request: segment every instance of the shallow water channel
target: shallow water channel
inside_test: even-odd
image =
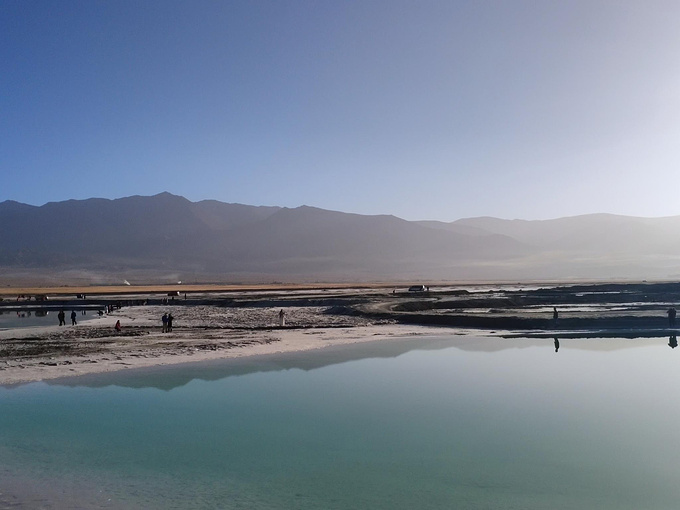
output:
[[[302,353],[170,367],[0,388],[0,508],[57,508],[386,509],[515,509],[673,509],[680,499],[680,486],[676,480],[680,447],[673,433],[680,417],[680,349],[669,349],[668,339],[561,340],[558,353],[552,340],[451,337],[402,339]]]
[[[0,330],[42,326],[58,325],[59,321],[58,316],[59,310],[55,309],[51,310],[41,310],[18,308],[10,310],[0,310]],[[78,323],[95,319],[100,317],[97,309],[78,309],[76,319]],[[71,325],[70,309],[65,309],[65,317],[68,325]]]

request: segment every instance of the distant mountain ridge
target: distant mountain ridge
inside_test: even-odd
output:
[[[381,280],[425,279],[434,280],[488,279],[495,280],[577,278],[672,278],[680,274],[680,217],[658,218],[638,218],[603,214],[537,221],[468,218],[449,223],[430,221],[408,221],[389,215],[371,216],[338,212],[305,206],[295,208],[251,206],[210,200],[195,202],[166,192],[150,197],[134,196],[113,200],[95,198],[49,203],[38,207],[11,201],[0,202],[0,267],[5,275],[17,272],[80,273],[104,278],[108,275],[139,274],[154,282],[169,275],[182,279],[237,281],[244,279]]]

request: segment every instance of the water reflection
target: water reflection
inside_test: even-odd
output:
[[[194,380],[215,381],[231,377],[259,373],[295,370],[310,371],[334,365],[365,359],[377,359],[396,358],[415,350],[429,351],[447,349],[461,344],[452,337],[422,337],[356,344],[349,346],[330,346],[326,348],[309,352],[295,352],[230,359],[226,359],[135,369],[104,374],[90,374],[46,381],[48,385],[71,386],[81,386],[94,388],[112,386],[135,388],[151,387],[167,391],[184,386]],[[498,339],[478,339],[480,346],[487,340],[492,340],[497,343]],[[539,345],[539,341],[531,341],[531,345]]]
[[[17,473],[29,481],[41,479],[71,496],[74,480],[100,492],[106,500],[80,508],[219,508],[227,510],[250,508],[429,510],[444,508],[544,509],[663,510],[676,507],[680,488],[675,482],[680,446],[667,438],[668,424],[680,420],[680,409],[672,392],[659,392],[658,387],[675,387],[680,381],[676,357],[667,355],[668,334],[656,339],[561,340],[569,347],[559,358],[553,355],[550,339],[455,338],[414,338],[327,350],[229,364],[231,369],[211,367],[223,380],[190,384],[169,392],[112,387],[94,389],[31,385],[16,391],[0,391],[0,472]],[[48,496],[31,507],[19,493],[17,508],[73,508],[54,504]],[[191,370],[200,376],[206,365],[195,365]],[[24,483],[31,495],[36,484]],[[229,377],[240,370],[248,376]],[[171,371],[187,374],[182,366]],[[77,502],[86,501],[77,490]],[[158,379],[159,371],[146,377]]]
[[[28,308],[21,307],[0,311],[0,329],[9,329],[24,328],[40,326],[50,326],[58,324],[58,318],[55,310],[50,310],[42,308]],[[78,309],[81,313],[81,321],[90,320],[99,316],[98,311],[94,309]]]
[[[100,388],[110,386],[133,388],[152,388],[168,391],[185,386],[193,381],[215,381],[232,377],[260,373],[300,370],[306,372],[359,360],[398,358],[414,351],[441,351],[452,348],[469,353],[492,354],[504,351],[528,351],[534,347],[545,348],[545,339],[533,338],[518,338],[506,339],[494,337],[441,336],[430,337],[395,338],[390,340],[340,346],[332,346],[309,352],[295,352],[230,359],[225,359],[126,370],[103,374],[90,374],[46,381],[47,385],[58,386]],[[600,339],[567,339],[569,351],[587,351],[608,353],[635,348],[666,345],[666,337],[635,339],[612,338]],[[553,337],[555,353],[562,347],[559,337]]]

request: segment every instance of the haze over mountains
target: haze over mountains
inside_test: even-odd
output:
[[[10,201],[0,202],[0,266],[5,277],[34,274],[57,281],[76,278],[94,283],[119,283],[124,279],[144,283],[195,282],[284,281],[452,280],[495,280],[597,278],[675,279],[680,273],[680,217],[642,218],[600,214],[540,221],[508,220],[487,217],[463,219],[450,223],[431,221],[407,221],[391,216],[371,216],[343,213],[304,206],[296,208],[260,207],[214,201],[193,202],[166,192],[150,197],[136,196],[114,200],[98,199],[61,201],[38,207]]]

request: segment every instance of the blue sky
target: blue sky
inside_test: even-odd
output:
[[[195,200],[210,199],[256,205],[311,206],[365,214],[393,214],[406,219],[452,220],[473,216],[540,219],[599,212],[645,216],[679,215],[680,207],[680,1],[519,0],[439,1],[150,1],[57,1],[1,0],[0,5],[0,197],[36,205],[68,199],[146,195],[167,191]]]

